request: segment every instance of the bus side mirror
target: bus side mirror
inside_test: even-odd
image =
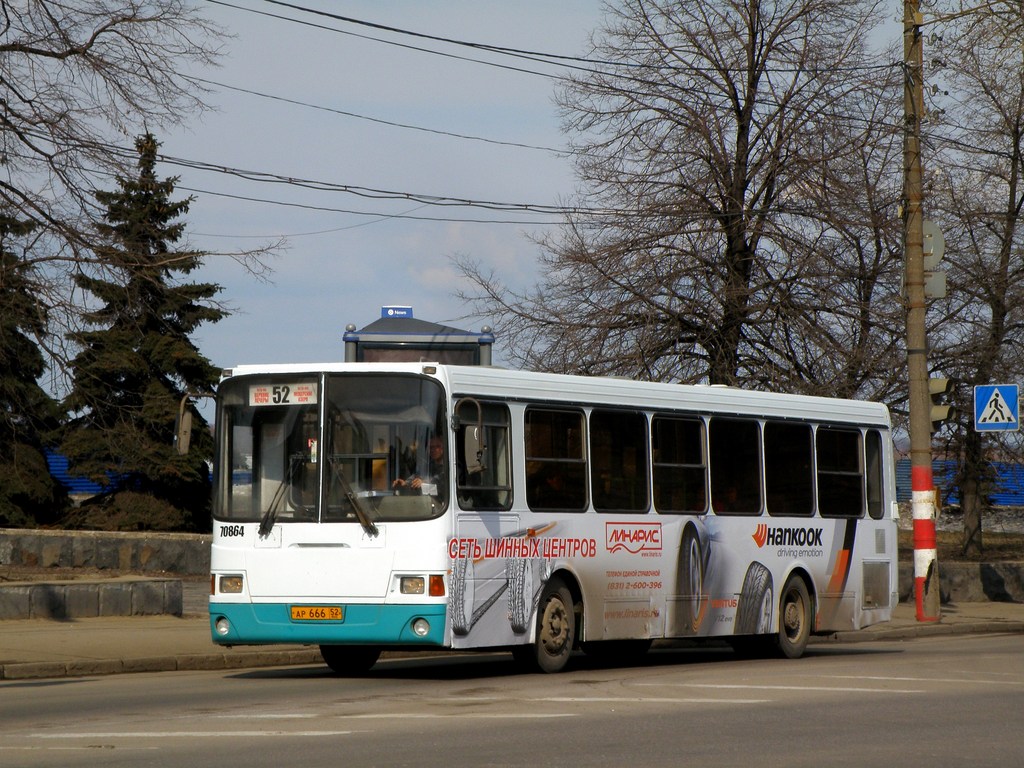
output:
[[[185,455],[189,452],[192,428],[192,412],[185,407],[185,400],[183,400],[176,424],[176,429],[175,444],[178,455]]]
[[[467,474],[474,474],[482,472],[485,468],[483,458],[486,448],[483,423],[483,411],[481,403],[473,397],[466,397],[457,402],[454,409],[455,413],[454,426],[458,431],[462,420],[460,416],[461,407],[466,404],[470,404],[476,408],[476,423],[466,425],[462,432],[462,456],[466,469]]]
[[[475,474],[483,471],[484,467],[483,460],[485,445],[483,438],[483,429],[479,426],[467,426],[463,433],[463,456],[467,474]]]
[[[182,397],[179,404],[179,408],[175,424],[175,444],[176,452],[180,455],[187,455],[189,451],[193,424],[193,414],[188,408],[188,401],[193,398],[202,397],[213,398],[214,394],[204,393],[194,393],[186,392]]]

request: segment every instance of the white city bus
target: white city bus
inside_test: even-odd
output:
[[[770,648],[791,658],[802,655],[810,634],[862,627],[889,619],[897,600],[897,512],[889,415],[884,405],[858,401],[426,363],[339,363],[311,366],[243,366],[226,373],[217,393],[215,484],[210,620],[213,641],[225,645],[297,643],[319,646],[326,664],[339,673],[363,673],[388,649],[505,649],[543,671],[561,671],[575,648],[590,653],[639,653],[657,639],[722,637],[745,649]]]

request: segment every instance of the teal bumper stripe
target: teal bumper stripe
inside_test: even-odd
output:
[[[222,645],[297,643],[302,644],[417,645],[442,646],[445,633],[445,606],[436,604],[419,605],[343,604],[344,615],[341,621],[308,620],[304,621],[291,620],[289,604],[264,604],[210,603],[210,625],[213,642]],[[413,633],[411,626],[416,618],[425,618],[429,624],[429,631],[424,637]],[[224,635],[217,632],[216,625],[220,618],[227,619],[231,629]],[[329,605],[328,601],[295,604]]]

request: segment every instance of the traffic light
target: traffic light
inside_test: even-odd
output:
[[[954,418],[956,414],[955,406],[942,401],[942,398],[950,393],[953,384],[952,379],[933,377],[928,380],[928,388],[930,399],[930,419],[933,431],[937,431],[943,423]]]

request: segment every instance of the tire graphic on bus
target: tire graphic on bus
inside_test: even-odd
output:
[[[534,559],[518,558],[508,560],[506,569],[508,588],[508,605],[510,626],[515,634],[524,634],[531,629],[531,618],[538,598],[550,575],[550,563],[545,560],[539,563]]]
[[[529,558],[509,558],[506,562],[506,579],[508,587],[508,617],[513,633],[523,634],[529,631],[534,608],[551,572],[550,562],[545,559]],[[550,531],[556,526],[553,522],[516,531],[509,536],[532,539]]]
[[[450,609],[453,633],[458,636],[466,636],[472,627],[473,621],[474,585],[473,578],[473,561],[469,558],[454,560],[452,569]]]
[[[734,625],[734,635],[767,634],[772,631],[772,621],[774,609],[774,592],[772,575],[768,568],[759,562],[755,561],[748,567],[738,600]]]
[[[698,632],[706,613],[708,598],[705,587],[709,557],[709,542],[706,536],[702,536],[693,523],[685,525],[681,540],[676,580],[676,593],[678,600],[679,610],[676,622],[676,635],[692,635]]]
[[[525,633],[529,627],[529,619],[532,611],[533,581],[533,569],[529,561],[522,558],[509,560],[507,565],[509,621],[513,632],[520,634]]]

